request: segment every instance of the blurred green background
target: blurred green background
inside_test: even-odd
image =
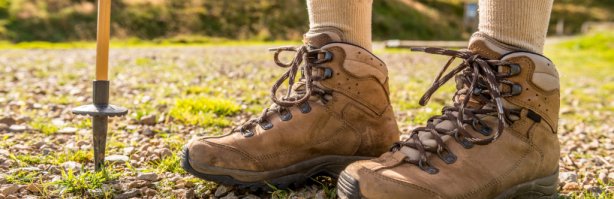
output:
[[[305,0],[113,0],[112,33],[115,38],[151,40],[162,39],[175,39],[181,42],[214,38],[267,41],[278,40],[298,40],[307,29],[308,20],[306,11]],[[15,42],[32,41],[90,41],[95,39],[96,17],[96,0],[0,0],[0,40]],[[373,22],[374,40],[397,39],[445,40],[462,39],[469,37],[469,31],[463,31],[464,0],[375,0]],[[557,33],[574,34],[581,32],[582,24],[589,21],[614,21],[614,0],[555,0],[551,23],[551,34],[556,34],[557,23],[564,23],[563,28]]]

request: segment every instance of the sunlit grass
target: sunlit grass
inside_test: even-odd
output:
[[[201,97],[192,97],[194,98],[179,99],[169,111],[169,115],[174,118],[188,124],[206,126],[226,126],[230,125],[230,121],[224,117],[231,116],[239,113],[241,110],[240,106],[236,103],[225,99]]]

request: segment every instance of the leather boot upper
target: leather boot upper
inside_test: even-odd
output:
[[[429,52],[453,56],[463,59],[468,66],[458,71],[454,67],[448,75],[439,75],[443,79],[456,73],[457,90],[452,106],[444,108],[443,115],[431,118],[425,127],[420,127],[412,131],[410,138],[394,145],[392,150],[373,160],[361,161],[352,164],[344,171],[359,182],[361,195],[367,198],[493,198],[511,187],[528,181],[555,174],[558,169],[559,143],[556,134],[559,104],[559,85],[558,74],[552,62],[542,55],[517,50],[481,35],[474,35],[469,47],[469,51],[449,51],[441,49],[419,49]],[[430,95],[425,95],[421,103],[428,101]],[[433,87],[439,86],[442,82],[436,80]],[[433,92],[437,88],[428,90],[427,94]],[[503,124],[499,135],[499,124]]]
[[[305,39],[305,45],[299,48],[282,48],[274,49],[277,64],[288,69],[287,73],[274,85],[272,97],[274,102],[261,116],[236,127],[233,131],[222,136],[201,138],[188,143],[190,165],[200,172],[207,172],[198,165],[206,165],[219,168],[252,171],[267,171],[283,168],[296,163],[325,155],[366,156],[375,157],[388,150],[389,146],[399,139],[399,133],[388,95],[388,72],[384,63],[371,53],[355,45],[333,42],[340,39],[333,34],[321,34]],[[284,63],[277,59],[282,51],[293,51],[297,53],[292,63]],[[276,92],[283,82],[293,82],[289,92]],[[296,62],[305,63],[297,67]]]

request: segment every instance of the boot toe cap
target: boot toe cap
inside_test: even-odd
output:
[[[395,176],[390,174],[393,170],[384,168],[380,163],[370,160],[366,161],[360,161],[349,165],[342,173],[338,182],[338,192],[345,197],[350,198],[442,198],[439,194],[429,189],[416,184],[395,178]],[[397,173],[396,175],[401,175]]]
[[[187,144],[185,149],[187,153],[184,158],[186,158],[190,165],[196,170],[200,172],[206,173],[213,172],[209,170],[218,168],[223,169],[246,170],[257,170],[259,165],[246,153],[233,147],[212,142],[205,139],[201,140],[194,140]]]

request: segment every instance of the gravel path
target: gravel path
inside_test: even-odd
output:
[[[91,83],[95,55],[92,49],[46,50],[0,50],[0,160],[0,198],[55,198],[59,197],[144,198],[334,198],[334,181],[323,176],[303,188],[254,193],[199,180],[185,173],[178,165],[178,154],[185,141],[199,136],[220,134],[230,129],[229,123],[244,121],[268,105],[268,91],[274,80],[285,70],[274,67],[271,54],[266,51],[268,46],[230,47],[192,47],[159,49],[145,48],[113,49],[111,55],[112,103],[130,108],[129,116],[111,119],[107,150],[108,170],[104,173],[93,173],[90,120],[85,117],[71,115],[70,110],[75,106],[90,103]],[[600,194],[611,197],[614,192],[614,110],[611,98],[613,88],[599,86],[604,81],[614,81],[606,75],[600,79],[583,73],[575,73],[575,66],[561,64],[564,90],[562,113],[559,135],[562,145],[560,166],[561,194],[568,197],[593,197]],[[406,130],[423,123],[426,118],[437,113],[444,102],[451,97],[452,85],[448,86],[436,95],[428,107],[418,107],[417,101],[446,59],[401,51],[380,51],[379,55],[390,65],[392,97],[401,127]],[[212,104],[205,112],[182,115],[182,104],[200,107],[199,103]],[[220,114],[212,109],[227,111]]]

